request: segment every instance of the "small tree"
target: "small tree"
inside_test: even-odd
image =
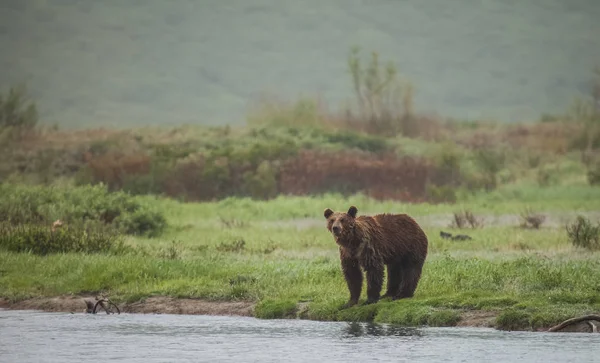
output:
[[[596,250],[600,249],[600,222],[594,226],[587,218],[581,216],[577,216],[576,221],[570,224],[567,224],[566,229],[567,235],[572,244],[577,247],[581,247],[590,250]]]
[[[11,87],[6,95],[7,96],[0,94],[0,128],[6,128],[29,129],[35,127],[38,121],[38,116],[37,109],[34,103],[30,101],[26,95],[27,94],[25,86],[19,87]]]
[[[372,52],[370,61],[364,69],[359,56],[360,48],[354,47],[351,51],[348,61],[349,70],[357,100],[360,117],[368,120],[381,131],[388,133],[406,132],[406,123],[412,119],[414,90],[410,84],[404,84],[399,80],[397,69],[393,62],[388,62],[386,66],[382,66],[377,52]]]
[[[590,92],[590,97],[579,98],[574,101],[568,116],[571,121],[583,124],[583,131],[582,140],[586,144],[581,146],[581,154],[582,162],[588,166],[593,161],[590,157],[593,152],[594,146],[600,136],[600,66],[594,69],[593,73],[592,84]]]

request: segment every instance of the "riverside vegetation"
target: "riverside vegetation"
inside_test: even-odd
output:
[[[37,126],[35,107],[15,88],[0,100],[2,136],[0,170],[0,297],[14,303],[36,297],[104,293],[117,303],[132,303],[153,296],[190,297],[216,302],[251,301],[256,317],[388,322],[403,325],[453,326],[483,317],[499,329],[537,329],[547,327],[569,318],[600,311],[600,226],[597,222],[600,205],[600,131],[597,112],[583,101],[565,115],[546,116],[539,122],[524,124],[446,121],[414,114],[411,86],[397,81],[394,67],[381,67],[375,53],[364,70],[355,52],[349,61],[358,107],[342,115],[329,113],[317,101],[301,100],[292,104],[266,103],[249,115],[247,127],[187,127],[65,131]],[[325,228],[322,212],[326,207],[345,208],[353,204],[366,214],[386,212],[408,213],[422,225],[430,240],[430,251],[414,298],[396,301],[383,300],[376,304],[340,309],[347,299],[347,289],[340,270],[337,248]],[[455,241],[440,237],[441,230],[470,235],[471,240]],[[477,220],[457,223],[466,217]],[[51,227],[59,219],[63,226]]]

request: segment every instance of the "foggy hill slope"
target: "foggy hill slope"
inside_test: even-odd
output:
[[[587,91],[592,67],[600,61],[600,0],[491,0],[429,1],[351,0],[308,1],[230,0],[226,1],[158,0],[99,1],[73,0],[5,0],[0,3],[0,87],[5,91],[9,85],[25,82],[37,102],[44,121],[79,127],[110,125],[122,126],[189,123],[217,124],[243,122],[248,103],[266,92],[291,100],[300,95],[321,95],[333,106],[353,97],[346,64],[349,49],[354,45],[362,46],[365,58],[371,50],[379,52],[382,59],[395,61],[401,73],[415,84],[417,109],[458,118],[492,118],[509,121],[536,118],[542,113],[561,111],[577,96]]]

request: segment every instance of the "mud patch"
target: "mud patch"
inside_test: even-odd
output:
[[[490,311],[478,311],[468,311],[461,314],[461,319],[456,326],[463,327],[483,327],[490,328],[495,327],[495,320],[498,312]]]
[[[198,299],[182,298],[176,298],[161,296],[150,297],[137,302],[125,304],[117,304],[123,313],[168,314],[211,315],[253,316],[254,303],[245,301],[226,302],[220,301],[210,301]],[[86,306],[84,299],[89,299],[94,300],[95,296],[59,296],[57,297],[34,298],[16,302],[11,302],[4,299],[0,299],[0,308],[4,308],[14,310],[39,310],[49,312],[69,312],[76,313],[85,312]]]

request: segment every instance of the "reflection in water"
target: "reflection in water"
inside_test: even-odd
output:
[[[490,329],[444,328],[406,328],[385,324],[307,321],[303,320],[263,320],[241,317],[232,317],[137,314],[105,315],[50,313],[30,311],[4,311],[0,309],[0,362],[79,362],[100,358],[104,361],[134,363],[183,361],[204,362],[345,362],[351,361],[406,362],[544,362],[581,362],[592,361],[600,355],[600,334],[503,332]],[[81,337],[94,337],[83,344]]]
[[[421,336],[422,334],[420,329],[415,328],[403,327],[387,324],[364,323],[354,322],[349,322],[346,327],[345,332],[347,336],[357,337],[370,336],[378,337],[383,336]]]

